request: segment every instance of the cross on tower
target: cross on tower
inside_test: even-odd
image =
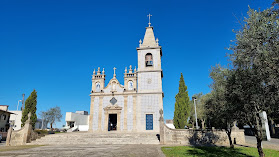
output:
[[[149,23],[148,24],[150,28],[151,25],[150,18],[152,15],[150,14],[148,15],[147,15],[149,18]]]
[[[112,76],[116,77],[115,71],[116,69],[114,66],[113,70],[114,68],[114,75]]]

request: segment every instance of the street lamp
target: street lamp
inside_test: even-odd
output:
[[[19,102],[23,101],[22,100],[18,100],[17,111],[18,111]]]
[[[195,113],[196,125],[196,129],[198,129],[197,115],[196,108],[196,99],[197,101],[196,97],[192,97],[192,100],[194,100]]]

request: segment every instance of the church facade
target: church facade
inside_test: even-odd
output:
[[[131,65],[128,70],[127,67],[124,72],[124,85],[119,84],[121,83],[116,79],[115,68],[113,77],[106,86],[105,83],[105,71],[98,68],[98,70],[93,72],[92,79],[92,90],[90,95],[91,99],[89,121],[89,132],[106,132],[110,131],[125,132],[159,132],[159,116],[160,118],[159,110],[163,108],[163,102],[162,79],[163,75],[161,65],[162,49],[154,35],[153,28],[150,24],[146,29],[145,35],[143,41],[139,40],[139,47],[137,48],[138,58],[138,68],[133,69]]]

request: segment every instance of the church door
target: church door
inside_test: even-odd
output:
[[[146,130],[153,130],[153,114],[146,114]]]
[[[109,114],[108,123],[108,131],[112,131],[117,130],[117,114]]]

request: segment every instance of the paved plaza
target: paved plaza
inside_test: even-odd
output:
[[[164,157],[164,155],[161,150],[161,146],[159,145],[57,145],[53,146],[45,146],[27,149],[21,150],[12,151],[0,152],[0,156],[15,157],[39,157],[37,156],[44,157],[98,157],[102,156],[111,157],[148,157]]]

